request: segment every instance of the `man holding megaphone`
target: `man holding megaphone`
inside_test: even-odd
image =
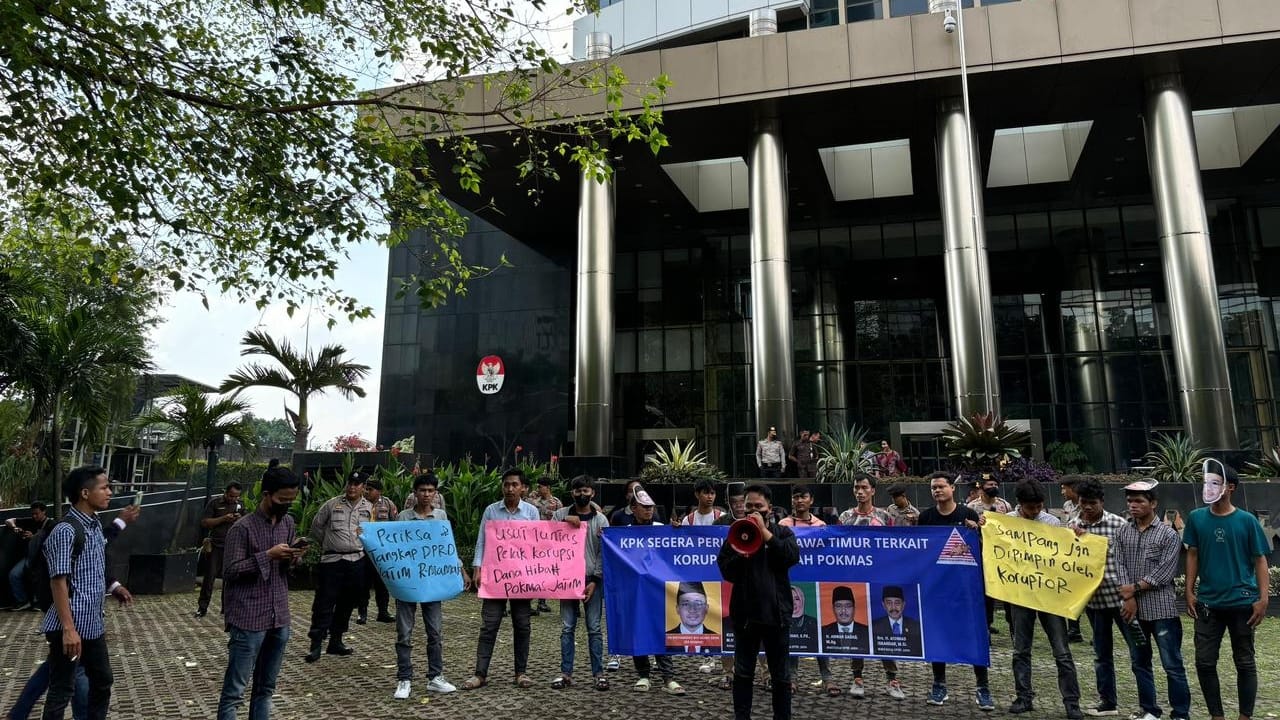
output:
[[[750,720],[754,676],[757,655],[763,647],[772,681],[773,720],[789,720],[791,715],[791,687],[789,666],[789,625],[793,602],[788,572],[799,560],[798,545],[793,531],[772,521],[770,489],[764,485],[750,485],[745,492],[745,518],[734,523],[719,553],[717,562],[724,580],[732,585],[730,600],[730,617],[735,637],[733,696],[735,720]]]

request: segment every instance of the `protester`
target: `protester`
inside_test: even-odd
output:
[[[712,525],[724,515],[724,511],[714,505],[716,498],[715,485],[709,480],[704,478],[696,481],[693,490],[696,502],[696,507],[682,518],[673,517],[673,526],[685,525],[691,526]]]
[[[793,604],[788,571],[799,562],[799,549],[792,529],[769,522],[771,493],[767,486],[758,484],[746,488],[746,514],[760,531],[763,543],[759,550],[749,557],[736,551],[726,538],[719,551],[717,563],[724,580],[735,587],[730,600],[730,615],[735,639],[733,700],[735,720],[750,720],[754,673],[758,654],[763,647],[772,680],[772,698],[773,720],[789,720],[791,713],[791,684],[788,666],[789,644],[789,621]]]
[[[729,507],[729,512],[725,513],[715,521],[715,525],[730,526],[734,522],[745,517],[745,484],[741,482],[733,482],[726,485],[726,500]],[[720,679],[710,681],[718,686],[723,690],[728,691],[732,690],[733,678],[733,655],[725,654],[718,659],[714,658],[708,658],[699,666],[699,671],[703,673],[713,673],[718,664],[721,668],[722,672]]]
[[[1112,626],[1116,626],[1125,638],[1128,626],[1121,616],[1122,599],[1119,587],[1128,584],[1129,579],[1120,556],[1118,536],[1127,525],[1123,519],[1103,508],[1104,488],[1096,479],[1086,479],[1073,484],[1070,492],[1078,506],[1074,520],[1068,524],[1079,534],[1087,533],[1106,538],[1108,543],[1102,581],[1089,600],[1085,611],[1091,628],[1096,686],[1098,702],[1084,711],[1091,716],[1112,716],[1118,714]]]
[[[1059,489],[1063,499],[1061,522],[1065,525],[1074,528],[1079,515],[1079,498],[1074,486],[1082,480],[1081,476],[1075,475],[1062,475],[1059,479]],[[1067,618],[1068,641],[1072,643],[1083,642],[1079,618]]]
[[[221,578],[226,535],[232,525],[243,516],[243,506],[240,500],[243,486],[236,482],[231,482],[226,486],[222,495],[210,499],[206,505],[201,522],[201,527],[208,531],[209,552],[207,560],[208,564],[202,579],[195,617],[200,618],[206,615],[211,598],[215,579]]]
[[[1119,588],[1123,600],[1122,615],[1131,630],[1125,634],[1137,687],[1140,712],[1133,720],[1159,720],[1163,715],[1157,699],[1152,662],[1152,642],[1158,648],[1167,683],[1171,720],[1189,720],[1191,696],[1182,654],[1183,629],[1173,584],[1182,547],[1180,536],[1171,526],[1160,522],[1157,513],[1156,482],[1140,481],[1124,487],[1130,519],[1118,538],[1121,559],[1129,582]]]
[[[761,478],[769,478],[776,479],[780,477],[785,459],[785,452],[782,444],[778,439],[776,427],[770,427],[766,438],[758,441],[755,453],[755,457]]]
[[[1038,619],[1048,638],[1056,664],[1059,688],[1069,720],[1079,720],[1084,717],[1079,704],[1080,692],[1078,678],[1068,641],[1065,621],[1062,617],[1011,603],[1013,638],[1013,668],[1016,698],[1007,711],[1011,714],[1033,712],[1034,691],[1031,679],[1031,654],[1035,624]],[[1023,480],[1015,487],[1015,495],[1018,505],[1009,515],[1054,526],[1062,524],[1058,519],[1044,510],[1046,495],[1040,483],[1034,480]]]
[[[440,601],[417,603],[396,600],[396,631],[397,685],[393,697],[397,699],[408,699],[412,691],[413,669],[412,655],[413,631],[418,610],[420,609],[427,638],[428,682],[426,688],[429,692],[450,693],[457,689],[443,676],[443,634],[442,605]],[[396,519],[400,521],[448,521],[445,511],[436,507],[435,498],[438,493],[438,482],[433,474],[421,474],[414,478],[414,504],[401,511]],[[460,563],[459,570],[462,576],[464,591],[470,586],[470,579],[465,568]]]
[[[571,686],[575,655],[575,635],[579,614],[583,617],[587,632],[589,657],[595,690],[609,690],[609,682],[604,673],[604,647],[602,631],[602,618],[604,594],[601,534],[608,523],[604,515],[593,506],[594,486],[592,479],[580,474],[570,481],[572,506],[559,509],[553,515],[553,520],[566,522],[572,527],[586,526],[584,591],[582,600],[560,600],[561,626],[561,676],[552,682],[553,689],[562,689]]]
[[[907,498],[907,486],[899,482],[890,486],[888,492],[892,502],[884,509],[892,519],[895,526],[917,526],[920,512]]]
[[[632,512],[634,493],[642,485],[640,480],[630,480],[625,485],[624,499],[614,510],[609,518],[611,526],[628,526],[633,524]],[[655,520],[662,522],[655,513]]]
[[[1256,517],[1234,506],[1233,496],[1238,487],[1238,478],[1234,469],[1215,460],[1206,460],[1202,498],[1207,507],[1194,509],[1187,518],[1181,541],[1187,546],[1185,600],[1188,614],[1195,619],[1195,661],[1198,680],[1211,718],[1219,720],[1225,716],[1217,667],[1223,633],[1230,635],[1237,687],[1239,716],[1245,720],[1254,714],[1258,685],[1254,643],[1256,628],[1265,620],[1268,603],[1269,572],[1267,559],[1269,543]]]
[[[538,479],[535,487],[528,497],[528,501],[538,508],[542,520],[551,520],[554,513],[560,510],[563,506],[562,502],[552,492],[552,482],[550,476],[544,475]],[[533,616],[542,613],[550,613],[551,611],[546,599],[539,599],[536,606],[530,611]]]
[[[295,523],[288,513],[299,492],[299,480],[289,469],[277,466],[267,469],[261,480],[262,497],[257,509],[239,520],[228,529],[224,551],[224,614],[228,634],[228,660],[217,711],[217,720],[234,720],[251,677],[253,682],[249,711],[250,720],[266,720],[270,717],[273,697],[291,630],[287,579],[289,568],[305,554],[306,544],[295,543]]]
[[[662,525],[654,517],[655,503],[646,491],[637,484],[630,497],[630,508],[633,525]],[[654,657],[663,685],[663,691],[673,695],[683,695],[687,692],[674,678],[674,664],[670,655],[660,654]],[[633,691],[648,692],[652,687],[652,682],[650,678],[652,665],[648,655],[632,657],[633,665],[639,679],[633,686]]]
[[[112,495],[106,470],[99,466],[81,466],[70,471],[64,484],[65,496],[71,504],[65,517],[52,528],[42,550],[48,569],[53,602],[40,627],[50,645],[48,658],[50,683],[42,718],[46,720],[61,720],[72,696],[76,667],[82,667],[88,680],[87,719],[104,720],[108,716],[113,678],[106,638],[103,611],[105,580],[105,537],[96,513],[107,509]]]
[[[934,472],[929,477],[931,494],[935,506],[919,513],[918,526],[945,526],[978,529],[979,515],[972,509],[955,502],[956,475],[944,472]],[[986,665],[974,665],[975,679],[974,700],[981,711],[992,711],[996,707],[989,689],[989,671]],[[943,705],[949,698],[946,676],[946,664],[941,662],[931,662],[933,681],[928,700],[930,705]]]
[[[531,602],[526,599],[482,599],[481,628],[478,637],[474,675],[464,683],[464,689],[477,689],[487,684],[491,659],[505,609],[509,606],[512,619],[515,685],[520,688],[532,688],[533,682],[526,674],[529,650]],[[484,582],[482,568],[485,546],[486,524],[491,521],[521,521],[536,522],[541,519],[537,508],[522,499],[528,490],[529,482],[522,469],[512,468],[504,472],[502,478],[502,499],[487,506],[481,519],[473,561],[473,581],[477,591]]]
[[[891,526],[895,523],[887,511],[875,507],[874,502],[877,479],[866,473],[855,473],[852,478],[854,482],[853,488],[856,505],[840,514],[839,520],[842,525],[870,526],[877,527]],[[906,696],[905,691],[897,676],[898,668],[896,661],[886,659],[881,661],[886,677],[886,691],[894,700],[904,700]],[[860,699],[865,697],[865,687],[863,677],[865,662],[863,658],[852,658],[851,663],[854,679],[849,691],[852,696]]]
[[[810,489],[804,485],[797,485],[792,488],[791,514],[781,520],[779,524],[789,527],[821,527],[827,524],[811,512],[813,500]]]
[[[371,591],[375,598],[378,611],[376,621],[382,623],[393,623],[395,619],[389,612],[390,597],[387,588],[371,558],[366,555],[363,561],[364,571],[364,583],[358,613],[357,624],[364,625],[367,621],[368,608]],[[384,495],[381,481],[375,478],[368,478],[365,487],[365,496],[371,506],[372,522],[384,522],[396,519],[399,511],[395,503]]]
[[[328,638],[325,654],[348,657],[355,652],[344,644],[344,637],[364,586],[364,550],[359,539],[360,525],[372,519],[372,506],[364,496],[366,476],[356,470],[347,479],[344,494],[330,499],[319,508],[310,528],[310,541],[321,548],[321,558],[317,568],[317,586],[311,612],[309,653],[303,658],[309,663],[319,660],[324,640]]]

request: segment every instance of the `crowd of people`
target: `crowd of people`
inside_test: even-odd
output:
[[[1181,532],[1160,517],[1157,484],[1141,480],[1124,487],[1126,517],[1105,510],[1103,486],[1093,479],[1065,478],[1062,510],[1050,513],[1045,488],[1035,481],[1019,482],[1009,503],[996,483],[985,481],[967,503],[957,498],[957,478],[942,471],[928,477],[933,506],[917,510],[900,484],[890,488],[888,505],[876,503],[878,477],[860,473],[853,484],[854,505],[837,514],[819,515],[808,487],[793,486],[789,513],[778,510],[769,485],[729,485],[724,508],[712,483],[697,483],[690,512],[667,520],[639,481],[627,484],[624,501],[608,516],[596,501],[595,484],[584,475],[571,479],[569,504],[560,502],[545,483],[534,490],[520,469],[502,475],[502,498],[484,509],[473,566],[458,568],[465,588],[482,585],[486,522],[552,520],[586,528],[584,599],[559,602],[561,664],[551,688],[564,689],[577,683],[575,641],[579,619],[586,628],[590,687],[607,692],[618,659],[605,657],[602,538],[604,528],[633,525],[726,525],[745,518],[759,527],[762,550],[746,557],[725,543],[717,560],[723,579],[734,584],[729,619],[736,639],[733,657],[697,660],[718,686],[731,691],[737,720],[749,719],[761,651],[775,720],[787,720],[800,669],[786,640],[805,616],[793,612],[797,600],[787,572],[800,558],[793,528],[826,525],[980,527],[993,512],[1108,538],[1105,574],[1084,615],[1092,630],[1093,699],[1084,699],[1065,618],[1014,604],[1006,611],[1013,637],[1011,715],[1037,711],[1030,667],[1034,636],[1042,631],[1050,644],[1066,718],[1119,715],[1114,632],[1127,647],[1142,720],[1165,717],[1190,720],[1191,689],[1181,652],[1183,627],[1174,578],[1186,548],[1185,612],[1194,620],[1195,674],[1211,718],[1225,718],[1217,663],[1223,635],[1231,640],[1240,719],[1252,717],[1258,690],[1253,638],[1266,613],[1269,545],[1256,518],[1232,505],[1239,479],[1231,468],[1219,465],[1206,471],[1202,507],[1187,516]],[[249,718],[265,720],[291,633],[287,575],[311,544],[320,547],[320,561],[308,628],[307,663],[353,654],[345,639],[353,613],[363,623],[370,594],[376,599],[377,620],[396,624],[396,700],[412,695],[414,628],[421,612],[427,647],[425,690],[440,694],[460,689],[445,678],[442,603],[396,603],[394,614],[359,539],[366,522],[448,520],[434,475],[418,475],[402,511],[380,493],[382,488],[359,471],[348,476],[344,493],[322,504],[306,537],[298,536],[289,510],[299,491],[299,480],[289,469],[273,465],[263,476],[257,509],[245,513],[236,484],[210,502],[202,522],[221,561],[212,570],[223,578],[220,613],[228,636],[228,656],[216,718],[232,720],[249,694]],[[66,479],[67,513],[60,522],[42,522],[38,564],[46,569],[51,600],[41,627],[48,642],[48,659],[33,675],[8,717],[23,720],[47,688],[43,719],[62,718],[69,703],[76,718],[106,718],[113,678],[103,618],[104,598],[133,602],[128,590],[105,575],[105,544],[138,516],[136,506],[105,528],[96,518],[112,497],[105,470],[96,466],[72,470]],[[519,689],[535,685],[528,673],[531,627],[536,600],[483,599],[474,663],[460,688],[475,691],[489,684],[498,636],[507,617],[512,625],[511,682]],[[671,655],[632,657],[635,692],[651,691],[655,664],[663,692],[684,695]],[[832,696],[866,697],[870,684],[862,658],[851,659],[852,685],[836,686],[829,659],[819,657],[813,686]],[[688,622],[700,627],[706,613],[706,591],[681,583],[679,602],[690,609]],[[975,664],[972,700],[983,711],[996,709],[987,666]],[[946,664],[934,662],[927,703],[941,706],[950,700]],[[906,698],[897,660],[880,660],[884,692],[898,700]],[[1153,664],[1157,652],[1166,681],[1165,704],[1157,695]],[[213,583],[207,580],[198,599],[197,616],[209,612]],[[837,624],[844,601],[851,616],[853,598],[833,595]],[[33,518],[45,516],[46,507],[33,507]],[[885,588],[884,603],[892,606],[892,588]]]
[[[779,436],[776,427],[770,427],[765,438],[758,441],[755,452],[755,458],[759,474],[762,479],[775,479],[786,477],[813,479],[818,477],[819,459],[822,455],[823,437],[820,431],[801,430],[797,439],[788,447]],[[870,469],[870,474],[880,479],[908,475],[908,467],[900,453],[892,448],[888,440],[880,440],[877,449],[867,448],[862,455]]]

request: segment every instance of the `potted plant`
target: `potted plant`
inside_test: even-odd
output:
[[[873,473],[876,468],[873,451],[870,444],[866,442],[867,431],[856,425],[849,428],[840,428],[826,432],[819,448],[819,457],[817,465],[817,479],[819,483],[837,483],[852,484],[854,475],[860,473]]]

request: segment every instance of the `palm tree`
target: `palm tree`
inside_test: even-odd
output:
[[[347,350],[341,345],[326,345],[315,354],[308,352],[301,354],[287,341],[278,342],[265,333],[251,330],[244,336],[242,356],[263,355],[274,359],[281,367],[268,367],[254,363],[239,369],[221,384],[220,392],[239,392],[248,387],[270,387],[282,389],[295,395],[298,400],[298,409],[296,413],[286,408],[286,413],[294,431],[294,452],[306,451],[310,429],[308,418],[308,401],[311,395],[334,388],[347,399],[365,396],[365,391],[357,384],[368,375],[370,367],[344,359]]]
[[[256,433],[251,421],[247,417],[250,407],[248,402],[232,397],[220,397],[213,400],[199,388],[189,384],[184,384],[176,388],[170,399],[162,406],[138,417],[132,423],[137,429],[151,428],[158,429],[167,436],[167,444],[161,456],[162,461],[172,466],[185,457],[189,464],[189,473],[174,527],[169,550],[177,550],[186,517],[185,506],[195,480],[195,448],[208,447],[222,436],[233,439],[247,449],[256,447]]]
[[[15,325],[22,328],[24,347],[9,360],[4,373],[31,404],[27,422],[29,436],[34,442],[38,438],[40,454],[47,464],[55,499],[61,495],[62,475],[61,451],[64,419],[77,418],[86,426],[88,436],[97,437],[104,433],[122,397],[132,397],[131,378],[151,367],[144,337],[138,326],[120,323],[118,316],[87,304],[76,305],[67,310],[41,300],[25,299],[18,302]],[[56,501],[57,514],[61,515],[61,503]]]

